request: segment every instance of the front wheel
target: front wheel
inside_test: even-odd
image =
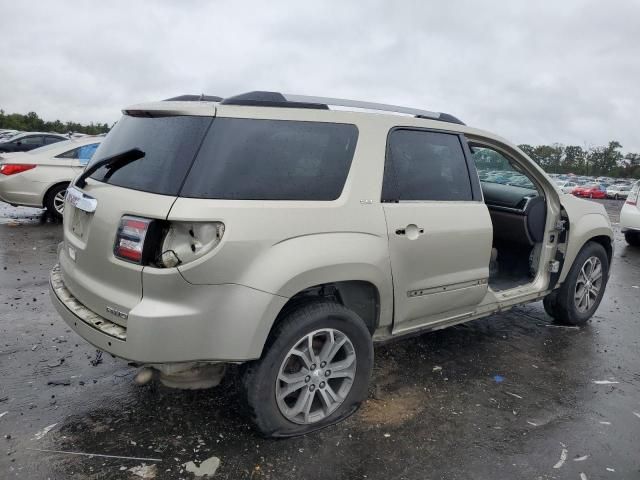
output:
[[[569,325],[584,325],[596,311],[603,297],[608,278],[609,262],[606,252],[603,246],[595,242],[588,242],[578,254],[562,286],[544,299],[543,303],[545,310],[557,323]]]
[[[337,303],[322,301],[307,304],[290,311],[274,329],[270,336],[261,359],[250,363],[245,368],[243,383],[248,407],[254,423],[261,434],[274,437],[288,437],[302,435],[339,422],[354,412],[366,397],[373,364],[373,348],[371,335],[361,318],[352,311]]]

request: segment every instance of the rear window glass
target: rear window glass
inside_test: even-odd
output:
[[[135,117],[124,115],[110,132],[92,157],[92,163],[113,155],[135,148],[145,151],[145,156],[114,171],[111,176],[105,179],[108,170],[104,167],[98,169],[90,178],[122,187],[154,193],[170,195],[177,195],[205,134],[212,121],[212,117],[192,116],[178,116],[151,118],[147,117]]]
[[[357,141],[358,131],[354,125],[316,122],[223,118],[216,118],[204,142],[181,192],[182,197],[221,199],[270,200],[334,200],[340,196],[348,174]]]

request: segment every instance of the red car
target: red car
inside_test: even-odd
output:
[[[598,184],[588,184],[586,185],[578,186],[572,190],[572,194],[580,197],[595,198],[602,199],[607,198],[606,192],[606,188]]]

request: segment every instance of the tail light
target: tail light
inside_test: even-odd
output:
[[[123,216],[120,222],[116,237],[114,248],[114,255],[121,259],[135,263],[142,264],[145,241],[151,224],[154,220],[130,216]]]
[[[19,173],[30,170],[37,166],[33,164],[5,164],[7,163],[0,165],[0,174],[7,176],[13,175]]]
[[[114,248],[114,255],[123,260],[143,265],[149,265],[161,268],[169,268],[190,262],[213,250],[220,242],[224,232],[224,224],[220,222],[170,222],[131,216],[123,216],[117,232]]]
[[[638,198],[640,193],[640,187],[635,187],[630,193],[627,198],[626,203],[630,205],[637,205]]]

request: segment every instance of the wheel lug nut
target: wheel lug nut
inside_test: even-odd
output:
[[[314,364],[311,365],[311,370],[315,370],[316,369],[316,365]]]
[[[309,390],[312,391],[316,390],[315,389],[315,384],[314,386],[313,384],[309,386]]]
[[[323,360],[320,364],[320,367],[323,368],[326,366],[326,362],[324,361]]]
[[[325,376],[329,377],[331,375],[331,371],[330,370],[326,370],[325,372]]]
[[[319,384],[320,388],[324,388],[325,386],[325,382],[324,381]]]
[[[310,376],[306,376],[305,378],[305,382],[307,383],[309,382],[311,378]]]

